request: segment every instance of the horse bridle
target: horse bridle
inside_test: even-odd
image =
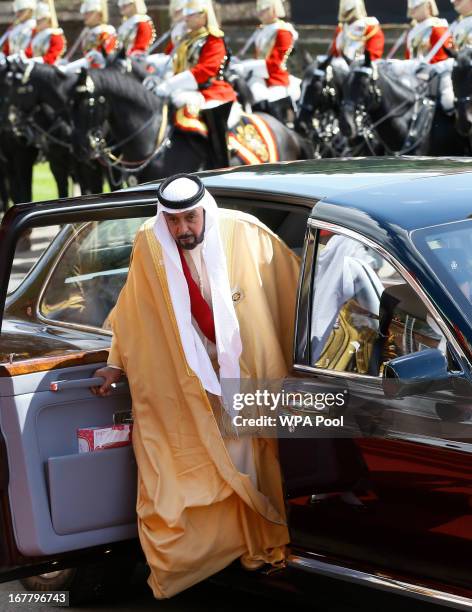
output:
[[[107,104],[106,99],[103,95],[95,96],[95,84],[89,75],[87,75],[85,83],[77,85],[75,89],[76,93],[81,94],[81,98],[78,102],[86,107],[92,128],[88,129],[85,135],[85,140],[88,147],[87,153],[89,154],[91,159],[99,159],[108,146],[106,138],[109,131],[109,124],[107,120]],[[98,109],[100,114],[96,113]],[[83,96],[82,94],[89,94]]]

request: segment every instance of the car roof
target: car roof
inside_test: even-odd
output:
[[[237,195],[237,191],[280,196],[296,196],[316,202],[312,210],[312,217],[348,225],[362,227],[367,234],[369,227],[378,234],[378,227],[395,225],[408,231],[422,227],[444,223],[468,217],[472,212],[472,158],[437,158],[401,157],[393,158],[331,159],[301,161],[238,167],[229,169],[199,173],[206,186],[217,193]],[[155,189],[156,182],[138,186],[143,190]]]

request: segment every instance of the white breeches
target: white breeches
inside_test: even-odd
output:
[[[255,101],[256,103],[265,100],[272,102],[288,97],[291,97],[294,102],[297,102],[301,94],[301,80],[290,75],[290,82],[288,87],[275,85],[276,86],[267,86],[265,78],[256,77],[252,77],[248,83]]]
[[[206,101],[203,95],[197,91],[184,90],[171,93],[171,99],[172,103],[177,109],[187,105],[196,113],[202,110],[214,108],[225,103],[225,102],[218,100],[212,100]],[[228,128],[231,129],[241,120],[242,108],[239,102],[233,102],[228,120]]]

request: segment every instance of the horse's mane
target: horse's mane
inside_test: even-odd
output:
[[[67,76],[63,73],[55,66],[50,65],[46,64],[35,63],[33,70],[34,77],[40,79],[44,83],[49,85],[54,88],[63,83]]]
[[[108,96],[110,101],[116,101],[127,102],[135,108],[150,112],[155,111],[160,105],[160,100],[154,94],[149,91],[139,83],[132,76],[121,73],[118,69],[93,69],[88,72],[93,81],[95,86],[95,94]]]
[[[36,86],[42,90],[51,99],[60,99],[65,103],[71,94],[72,87],[77,83],[78,75],[65,74],[57,67],[52,65],[46,64],[35,63],[31,77]]]

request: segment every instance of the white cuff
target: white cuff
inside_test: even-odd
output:
[[[265,79],[269,77],[266,60],[262,59],[249,59],[242,62],[245,72],[246,76],[251,72],[253,77],[263,78]]]
[[[194,91],[198,90],[198,84],[194,76],[190,70],[187,70],[178,74],[174,75],[165,81],[169,93],[179,90],[189,90]]]
[[[83,68],[87,68],[89,64],[87,60],[84,56],[84,58],[79,59],[69,63],[68,64],[64,66],[60,66],[61,70],[62,70],[66,73],[81,72],[79,71]]]

